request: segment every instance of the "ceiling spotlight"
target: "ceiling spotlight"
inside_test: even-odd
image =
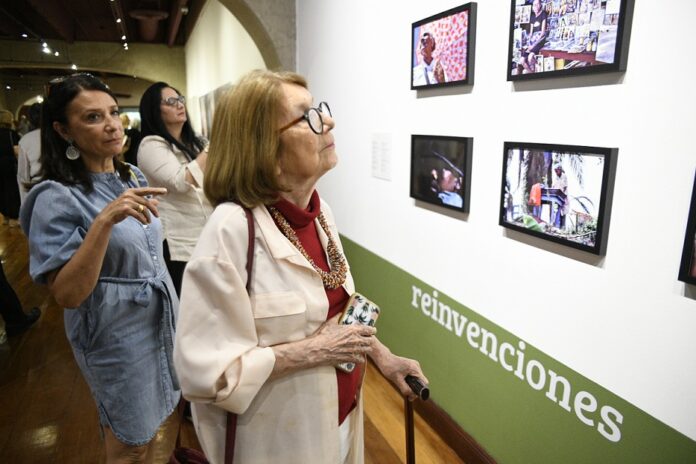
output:
[[[51,54],[51,52],[50,48],[46,47],[45,46],[42,50],[43,52],[47,54]]]
[[[21,37],[26,38],[28,38],[28,35],[26,33],[23,33],[22,32]]]
[[[119,18],[117,18],[116,21],[116,23],[121,23],[121,19]]]
[[[72,71],[73,70],[77,70],[77,65],[73,64],[71,66]]]
[[[49,47],[47,46],[49,45],[45,42],[43,42],[42,46],[45,48]]]
[[[126,40],[126,35],[124,35],[120,38],[123,40]]]
[[[41,95],[37,95],[37,102],[39,103],[43,103],[44,100],[42,96]]]
[[[11,90],[11,86],[10,85],[6,85],[6,90]]]
[[[54,57],[55,55],[56,57],[60,55],[61,54],[57,51],[55,51],[54,53]]]

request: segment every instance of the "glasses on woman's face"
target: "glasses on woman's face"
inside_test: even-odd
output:
[[[303,115],[284,126],[279,129],[281,133],[299,122],[303,120],[307,121],[311,130],[317,134],[322,134],[324,130],[324,123],[322,118],[322,114],[332,117],[332,114],[329,105],[325,102],[320,102],[316,108],[309,108]]]
[[[172,106],[173,107],[180,103],[183,105],[185,105],[186,98],[182,95],[180,95],[176,97],[172,96],[162,100],[162,103],[168,106]]]

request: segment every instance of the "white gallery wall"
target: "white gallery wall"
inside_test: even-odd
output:
[[[200,132],[200,122],[197,98],[206,94],[227,83],[234,83],[243,75],[254,69],[265,69],[265,65],[259,49],[237,18],[217,0],[207,0],[185,47],[187,84],[186,94],[192,100],[188,107],[190,117],[195,129]]]
[[[334,133],[340,161],[338,167],[323,178],[318,189],[334,210],[342,234],[443,292],[694,440],[696,433],[696,292],[677,280],[696,162],[695,63],[684,47],[692,41],[696,2],[680,0],[636,1],[627,73],[510,83],[506,81],[510,4],[508,0],[482,0],[478,2],[475,85],[417,92],[410,90],[411,23],[461,4],[445,0],[424,2],[297,0],[298,70],[308,77],[316,102],[329,101],[337,124]],[[498,225],[503,141],[542,142],[619,148],[618,163],[606,257],[596,256],[506,230]],[[410,134],[454,135],[474,138],[470,214],[462,215],[416,204],[409,196]],[[375,136],[391,140],[389,181],[372,177],[372,141]]]

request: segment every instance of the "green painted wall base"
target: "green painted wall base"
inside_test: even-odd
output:
[[[430,381],[432,399],[445,410],[500,463],[603,463],[624,463],[677,464],[696,463],[696,442],[519,339],[519,338],[347,238],[343,237],[343,243],[358,290],[383,308],[377,326],[380,339],[397,354],[418,359]],[[670,392],[654,392],[668,396]]]

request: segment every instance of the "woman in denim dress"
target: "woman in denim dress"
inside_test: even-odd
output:
[[[58,304],[64,307],[65,329],[76,359],[95,400],[104,434],[107,462],[142,462],[147,458],[150,442],[179,401],[180,393],[171,355],[178,299],[163,260],[161,223],[158,218],[156,195],[165,194],[167,189],[147,187],[146,179],[138,169],[114,158],[120,152],[123,133],[117,103],[109,88],[90,74],[77,74],[51,83],[42,116],[42,154],[43,180],[31,189],[21,211],[21,224],[30,241],[30,272],[34,280],[48,285]]]

